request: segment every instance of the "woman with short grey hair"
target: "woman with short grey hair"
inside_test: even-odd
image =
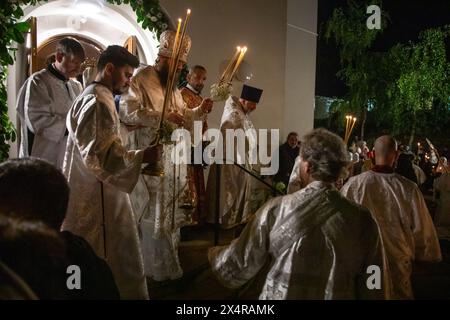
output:
[[[315,130],[314,130],[304,136],[304,140],[301,147],[300,154],[302,161],[308,163],[310,167],[310,175],[315,180],[332,183],[346,176],[347,172],[347,167],[350,163],[345,144],[341,138],[325,129],[320,128]]]

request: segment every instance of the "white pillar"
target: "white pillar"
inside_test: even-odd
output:
[[[313,128],[314,116],[315,81],[316,65],[317,20],[317,14],[318,0],[287,0],[287,21],[286,44],[285,86],[284,124],[281,134],[281,139],[284,140],[288,132],[295,131],[302,135]]]

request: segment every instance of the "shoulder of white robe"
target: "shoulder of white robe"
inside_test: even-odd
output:
[[[94,87],[93,93],[95,96],[95,97],[99,103],[109,104],[113,104],[114,106],[114,98],[111,91],[109,89],[102,85],[98,85]]]
[[[52,77],[54,78],[48,70],[44,69],[37,72],[36,72],[29,77],[26,82],[27,84],[27,90],[29,90],[31,86],[37,86],[48,87],[53,81]]]

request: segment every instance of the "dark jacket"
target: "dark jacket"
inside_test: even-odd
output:
[[[295,163],[295,159],[299,154],[299,147],[291,148],[286,141],[285,143],[280,146],[279,151],[279,169],[277,173],[274,177],[274,182],[283,182],[287,186],[289,182],[289,178]]]

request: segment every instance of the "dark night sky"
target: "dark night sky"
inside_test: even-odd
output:
[[[425,29],[450,24],[450,0],[384,0],[382,10],[388,12],[390,19],[387,29],[375,39],[374,50],[379,51],[386,51],[391,47],[397,43],[407,43],[409,40],[416,41],[420,31]],[[316,83],[316,95],[329,96],[329,97],[346,95],[346,86],[334,76],[339,69],[339,60],[338,51],[331,39],[328,44],[321,36],[321,27],[322,23],[328,20],[332,13],[334,8],[346,5],[346,0],[319,0],[318,19],[318,25],[319,35],[317,46]]]

